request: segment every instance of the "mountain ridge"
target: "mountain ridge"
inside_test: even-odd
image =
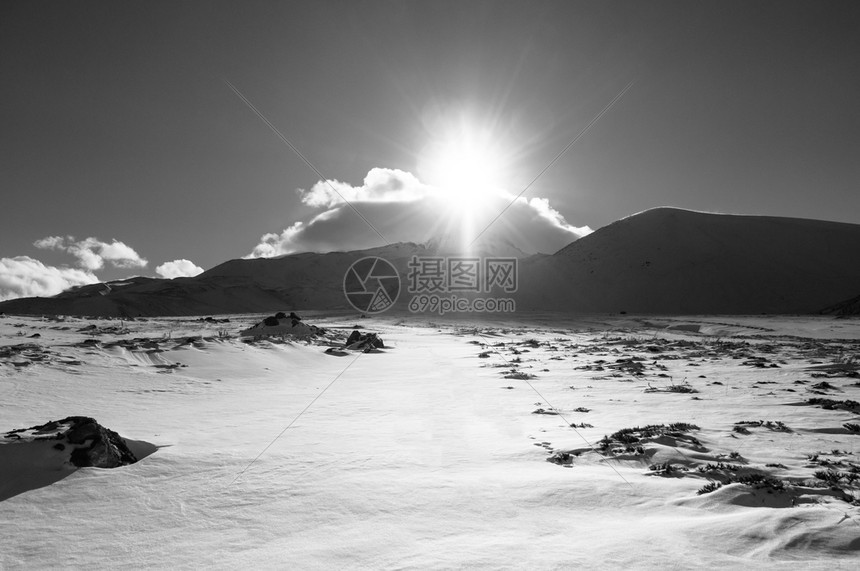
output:
[[[860,225],[798,218],[707,213],[662,206],[625,217],[569,244],[552,255],[540,254],[518,258],[519,288],[511,295],[520,310],[596,313],[611,312],[689,314],[815,313],[855,297],[860,289],[860,267],[852,261],[860,259]],[[276,258],[230,259],[192,278],[161,279],[144,277],[79,287],[50,298],[23,298],[0,303],[0,313],[90,315],[125,317],[269,312],[284,309],[352,309],[343,294],[343,279],[348,266],[363,257],[379,256],[393,263],[401,278],[401,295],[393,311],[406,311],[409,261],[413,256],[440,256],[436,251],[423,244],[399,243],[370,249],[342,252],[292,254]]]
[[[558,251],[542,265],[553,264],[557,269],[538,267],[533,270],[543,283],[557,285],[549,288],[534,283],[531,291],[556,300],[560,307],[570,310],[629,311],[644,313],[813,313],[850,297],[860,290],[860,270],[850,264],[860,257],[860,225],[804,219],[749,215],[715,214],[664,207],[644,211],[605,226]],[[564,296],[564,288],[573,295]],[[529,275],[524,274],[528,288]],[[579,296],[579,302],[568,299]]]

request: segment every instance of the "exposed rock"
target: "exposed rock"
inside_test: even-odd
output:
[[[349,353],[343,350],[339,349],[335,347],[328,347],[330,348],[326,349],[325,354],[336,356],[347,356]]]
[[[75,467],[86,467],[113,468],[135,463],[139,460],[129,448],[124,439],[115,432],[100,425],[92,417],[73,416],[24,429],[13,430],[5,434],[6,440],[32,441],[57,440],[53,448],[68,455],[67,462]]]
[[[306,338],[315,337],[324,334],[325,330],[312,325],[308,325],[301,321],[301,317],[292,312],[287,316],[284,312],[280,312],[272,316],[267,317],[261,322],[247,329],[240,332],[240,337],[253,337],[257,338],[268,337],[289,336],[297,338]]]
[[[379,349],[385,347],[383,340],[375,333],[368,332],[363,334],[358,330],[356,329],[348,337],[344,347],[347,349],[356,350],[361,350],[370,351],[374,349]]]
[[[0,502],[16,495],[47,486],[59,481],[81,468],[87,467],[106,468],[115,468],[132,464],[156,451],[158,447],[148,442],[124,439],[114,432],[98,424],[92,417],[72,416],[61,420],[51,421],[39,426],[14,430],[0,435]]]
[[[229,323],[231,319],[227,318],[219,319],[211,316],[206,316],[208,317],[198,319],[198,321],[202,322],[211,323]]]

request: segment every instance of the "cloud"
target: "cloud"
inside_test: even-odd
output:
[[[445,245],[452,249],[469,244],[484,227],[490,228],[479,237],[479,244],[508,243],[526,253],[552,253],[592,231],[589,227],[574,227],[543,198],[517,198],[505,192],[488,193],[468,203],[460,193],[445,191],[423,183],[410,173],[395,169],[373,168],[359,187],[335,180],[318,182],[308,190],[298,190],[304,204],[323,210],[306,221],[297,221],[279,233],[265,233],[247,258],[270,257],[305,251],[325,252],[364,249],[398,242],[433,243]],[[491,221],[504,209],[504,213],[496,222]],[[357,209],[366,220],[355,213]]]
[[[304,222],[297,222],[284,230],[281,234],[273,233],[268,233],[261,236],[259,245],[255,246],[252,252],[247,258],[264,258],[273,257],[293,252],[294,251],[294,245],[300,242],[301,234],[305,228]]]
[[[186,259],[178,259],[173,261],[163,263],[155,268],[156,273],[163,278],[172,279],[180,277],[192,277],[198,275],[205,270]]]
[[[94,237],[90,237],[80,241],[75,241],[74,237],[49,236],[33,242],[36,248],[66,251],[77,258],[79,266],[90,271],[102,269],[106,262],[114,267],[123,269],[144,268],[149,262],[140,256],[133,248],[115,239],[109,243],[101,241]]]
[[[60,268],[44,265],[41,261],[25,256],[20,256],[12,258],[0,258],[0,301],[22,297],[44,296],[53,296],[70,287],[96,283],[100,280],[90,271],[71,268]]]
[[[93,237],[77,241],[73,236],[48,236],[33,242],[36,248],[44,250],[55,250],[68,253],[75,257],[78,268],[48,266],[39,260],[26,256],[19,256],[12,258],[0,258],[0,301],[22,297],[45,296],[53,296],[71,287],[97,283],[101,280],[92,272],[103,269],[107,263],[114,268],[129,269],[145,267],[149,262],[140,256],[133,248],[115,239],[110,242],[104,242]],[[189,262],[190,266],[182,266],[189,271],[197,267]]]
[[[40,249],[64,249],[65,238],[58,236],[49,236],[34,242],[34,246]]]
[[[412,201],[426,196],[432,192],[432,188],[423,184],[412,174],[398,169],[391,169],[373,168],[368,173],[361,186],[355,187],[337,180],[319,181],[309,190],[298,189],[304,203],[314,207],[330,207],[344,203],[344,199],[349,202],[403,202]]]

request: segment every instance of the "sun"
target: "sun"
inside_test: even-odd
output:
[[[422,166],[419,170],[429,183],[448,196],[450,200],[466,209],[471,209],[478,206],[483,202],[499,194],[505,163],[498,148],[498,144],[489,133],[468,125],[462,125],[431,143],[422,154]]]
[[[438,208],[438,222],[432,231],[435,236],[442,235],[450,246],[463,253],[472,252],[474,240],[480,237],[486,227],[510,201],[511,196],[507,188],[513,169],[510,164],[513,155],[507,151],[506,138],[492,121],[482,121],[476,115],[460,112],[440,117],[427,132],[427,142],[418,157],[417,166],[420,179],[433,189],[434,208]]]
[[[451,142],[442,149],[437,159],[438,182],[443,189],[453,191],[466,198],[478,198],[492,194],[498,184],[498,172],[501,167],[500,162],[487,146],[466,139]]]

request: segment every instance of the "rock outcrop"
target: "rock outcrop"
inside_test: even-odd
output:
[[[375,333],[368,332],[366,333],[362,333],[356,329],[349,336],[345,344],[344,348],[354,350],[358,350],[371,351],[375,349],[385,348],[383,340]]]
[[[298,315],[293,312],[287,315],[283,312],[279,312],[274,315],[266,317],[264,320],[247,329],[240,332],[240,337],[251,337],[255,338],[287,336],[304,339],[315,337],[324,334],[325,330],[312,325],[305,324]]]
[[[70,466],[83,467],[114,468],[136,463],[138,459],[120,435],[100,425],[91,417],[71,416],[61,420],[51,421],[42,425],[7,432],[4,436],[7,444],[41,441],[55,441],[52,447],[61,456],[68,456],[66,461]]]
[[[126,439],[101,425],[92,418],[83,416],[72,416],[31,427],[13,430],[0,435],[0,502],[19,494],[54,484],[81,468],[116,468],[132,464],[156,451],[157,447],[147,442]]]

